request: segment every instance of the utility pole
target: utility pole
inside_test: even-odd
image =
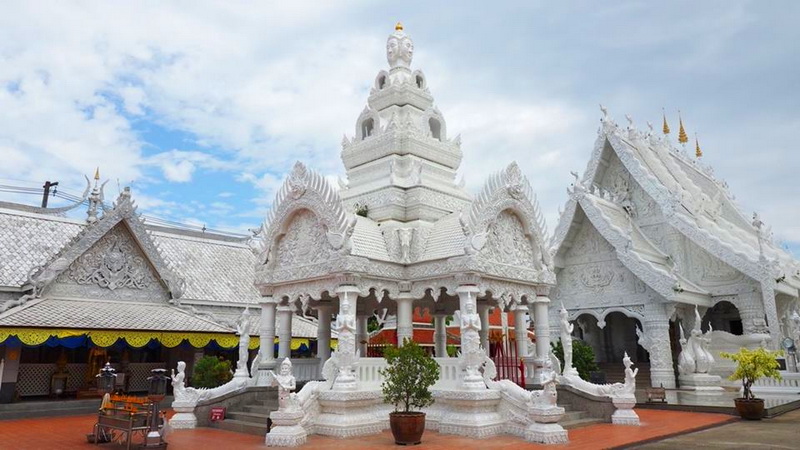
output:
[[[41,208],[47,208],[48,200],[50,193],[50,189],[54,187],[54,194],[55,192],[55,187],[59,184],[58,182],[54,182],[46,181],[43,187],[44,191],[43,192],[42,204]]]

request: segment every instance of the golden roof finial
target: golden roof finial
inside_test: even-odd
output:
[[[99,180],[100,178],[99,167],[97,167],[96,170],[94,177],[95,180]]]
[[[670,129],[667,122],[665,112],[663,108],[662,107],[663,117],[663,126],[662,128],[663,134],[667,135],[670,133]]]
[[[397,31],[401,31],[405,28],[403,28],[403,24],[401,22],[397,22],[395,26],[395,30]]]
[[[686,144],[688,142],[688,138],[687,136],[683,125],[681,116],[679,110],[679,131],[678,142],[682,144]]]
[[[697,135],[695,132],[696,144],[696,156],[697,158],[701,158],[703,155],[703,153],[699,145],[699,141],[698,140]]]

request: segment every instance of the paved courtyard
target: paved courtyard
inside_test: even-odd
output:
[[[609,424],[599,424],[570,431],[570,444],[557,448],[582,449],[610,448],[629,445],[658,438],[719,425],[727,422],[739,420],[726,415],[649,410],[638,410],[642,423],[641,427],[616,426]],[[0,448],[11,450],[34,449],[38,450],[92,448],[110,449],[123,448],[107,444],[95,448],[86,443],[85,434],[91,431],[95,416],[91,415],[0,421]],[[264,448],[264,437],[205,428],[193,430],[176,430],[167,437],[170,449],[220,449],[231,450]],[[456,436],[427,432],[423,439],[423,444],[413,448],[422,449],[450,449],[457,448],[506,449],[543,448],[539,445],[526,443],[515,437],[498,437],[481,441]],[[312,436],[304,448],[323,449],[360,449],[397,448],[389,431],[378,435],[346,440],[316,436]],[[697,448],[696,442],[688,448]]]

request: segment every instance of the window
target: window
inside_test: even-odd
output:
[[[362,127],[361,131],[362,135],[362,140],[372,135],[373,134],[374,124],[374,118],[370,118],[365,120],[362,122]]]
[[[380,75],[377,81],[377,86],[379,90],[385,89],[384,88],[386,84],[386,76],[384,75]]]
[[[420,74],[416,75],[416,83],[419,89],[424,89],[425,85],[424,84],[424,79]]]
[[[436,139],[441,141],[441,123],[435,118],[430,118],[429,121],[429,125],[431,133],[431,136]]]

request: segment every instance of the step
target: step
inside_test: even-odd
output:
[[[268,416],[270,412],[279,409],[276,407],[271,407],[256,405],[245,405],[240,408],[236,408],[243,411],[243,412],[261,414]]]
[[[226,420],[231,419],[261,424],[261,423],[266,424],[269,418],[268,414],[253,413],[249,412],[237,411],[228,411],[226,414]]]
[[[566,430],[584,427],[605,422],[601,419],[593,418],[583,418],[564,422],[558,422]]]
[[[211,423],[211,427],[224,430],[241,433],[264,436],[268,433],[268,428],[266,422],[262,424],[233,419],[225,419],[225,420]]]
[[[565,413],[561,420],[559,420],[559,423],[564,423],[573,421],[586,418],[588,417],[588,413],[584,411],[571,411]]]

